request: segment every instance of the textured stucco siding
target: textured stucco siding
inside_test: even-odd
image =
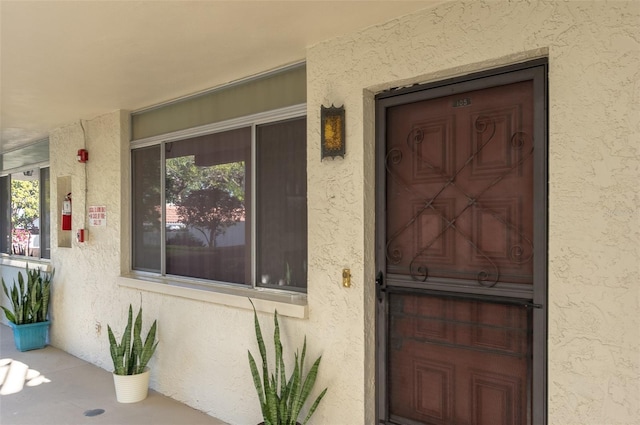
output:
[[[540,57],[549,59],[549,423],[558,425],[581,424],[634,424],[640,421],[639,401],[640,319],[638,300],[640,271],[640,219],[638,206],[640,148],[638,102],[640,11],[638,3],[626,2],[452,2],[308,49],[309,163],[309,197],[311,296],[313,310],[333,311],[328,323],[339,329],[346,319],[353,325],[352,335],[342,335],[344,342],[355,341],[364,349],[354,360],[364,359],[364,382],[358,375],[340,385],[335,405],[343,412],[353,400],[341,401],[345,395],[358,394],[357,410],[366,405],[366,412],[351,412],[353,423],[372,423],[374,362],[373,325],[374,300],[373,221],[375,187],[373,181],[374,112],[372,94],[393,87],[433,81]],[[345,104],[347,119],[347,155],[345,160],[319,162],[319,105]],[[351,265],[357,284],[349,291],[325,285],[346,262]],[[325,355],[340,361],[338,348]],[[331,412],[324,410],[324,423],[330,423]],[[355,363],[343,365],[345,371],[354,370]]]
[[[121,256],[128,256],[128,249],[122,252],[121,245],[123,219],[122,208],[128,208],[128,199],[122,198],[121,175],[128,172],[122,161],[128,152],[129,115],[122,110],[90,120],[78,121],[52,131],[50,135],[51,198],[52,264],[56,271],[53,289],[51,316],[52,320],[51,343],[108,369],[111,368],[106,330],[107,323],[121,327],[128,297],[137,304],[139,299],[116,289],[116,280],[120,273]],[[72,198],[72,234],[71,247],[59,247],[59,238],[61,199],[57,198],[59,177],[70,177]],[[106,206],[106,226],[89,226],[83,213],[90,206]],[[79,148],[86,148],[89,152],[89,161],[85,164],[77,163],[76,153]],[[75,239],[75,231],[80,228],[86,229],[86,243],[79,244]]]
[[[640,6],[638,2],[467,2],[447,3],[309,47],[307,58],[308,86],[308,214],[309,220],[308,319],[282,317],[283,343],[292,351],[307,334],[309,359],[323,354],[317,390],[329,386],[329,391],[310,423],[332,425],[374,424],[375,405],[374,172],[374,94],[389,88],[433,81],[545,56],[549,61],[549,424],[557,425],[637,424],[640,419],[640,343],[639,284],[640,280],[639,139]],[[52,236],[52,265],[56,267],[52,312],[52,344],[108,370],[112,369],[105,328],[123,329],[127,304],[143,305],[147,327],[157,317],[160,345],[151,363],[153,388],[230,423],[244,425],[260,422],[260,413],[247,362],[247,348],[256,351],[251,310],[119,287],[120,270],[128,271],[130,234],[129,115],[123,110],[81,122],[71,123],[51,132],[52,229],[58,228],[59,200],[55,199],[58,176],[71,176],[74,211],[93,205],[107,206],[107,227],[89,227],[87,243],[59,249],[55,230]],[[346,105],[347,157],[320,160],[320,105]],[[74,160],[77,149],[87,146],[91,159],[85,166]],[[353,287],[341,287],[341,270],[351,268]],[[265,335],[271,333],[271,317],[260,313]],[[73,229],[83,227],[81,215],[74,215]],[[5,266],[1,274],[11,277]]]

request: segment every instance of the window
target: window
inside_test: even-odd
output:
[[[49,168],[39,168],[35,167],[8,174],[0,177],[0,251],[4,254],[19,256],[50,259],[50,187]]]
[[[272,122],[249,122],[236,128],[184,138],[160,140],[150,145],[132,149],[133,203],[133,268],[140,271],[255,287],[267,287],[306,292],[307,268],[306,144],[306,117],[298,117]]]

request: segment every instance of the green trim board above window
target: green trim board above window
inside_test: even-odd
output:
[[[0,155],[0,171],[4,172],[4,171],[17,169],[49,161],[49,140],[46,139],[30,145],[4,153]]]
[[[248,79],[200,94],[141,111],[132,113],[132,139],[137,140],[227,120],[294,105],[306,103],[306,64],[296,65]]]

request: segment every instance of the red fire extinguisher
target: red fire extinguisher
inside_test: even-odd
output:
[[[71,194],[72,193],[68,193],[65,197],[63,201],[62,208],[62,230],[71,230],[72,222]]]

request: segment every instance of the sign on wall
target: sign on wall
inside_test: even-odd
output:
[[[89,223],[90,226],[106,226],[106,206],[90,206],[88,211]]]

